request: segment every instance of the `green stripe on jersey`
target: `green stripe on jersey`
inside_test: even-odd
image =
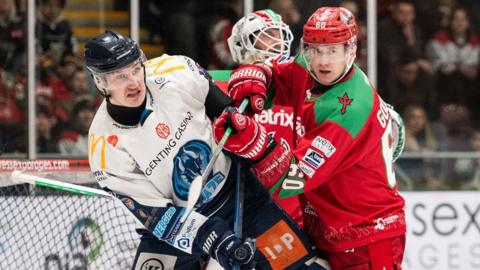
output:
[[[303,57],[302,56],[302,52],[299,53],[295,56],[294,61],[306,70],[308,71],[306,62],[305,61]]]
[[[224,81],[228,82],[231,71],[232,70],[208,70],[209,75],[211,76],[214,81]]]
[[[349,79],[335,85],[319,97],[311,98],[315,101],[314,110],[316,122],[318,124],[328,121],[334,122],[346,129],[353,139],[359,133],[365,124],[370,114],[373,107],[374,96],[374,92],[365,74],[355,65],[355,70],[353,76]],[[344,108],[344,112],[342,114],[342,108]]]

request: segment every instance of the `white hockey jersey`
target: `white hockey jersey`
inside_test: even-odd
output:
[[[110,189],[115,193],[125,195],[137,202],[123,202],[135,214],[137,204],[167,209],[157,220],[157,225],[151,230],[159,239],[170,238],[168,242],[180,249],[190,253],[192,243],[198,229],[207,218],[194,211],[184,224],[171,226],[183,211],[179,207],[186,206],[190,182],[204,171],[216,144],[213,139],[211,122],[206,114],[204,105],[209,89],[209,83],[193,60],[186,57],[165,55],[149,60],[146,64],[147,102],[142,121],[136,126],[124,126],[114,121],[108,114],[106,100],[101,104],[90,127],[89,138],[89,160],[91,169],[100,186]],[[223,187],[231,165],[231,159],[221,153],[203,190],[201,199],[204,203],[210,201]],[[174,230],[176,233],[165,236],[167,230]],[[179,241],[185,238],[189,241]]]

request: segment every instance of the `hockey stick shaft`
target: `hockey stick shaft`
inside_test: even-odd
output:
[[[208,178],[208,177],[212,170],[215,163],[218,158],[220,153],[223,149],[223,147],[228,139],[233,130],[231,127],[228,127],[223,136],[219,142],[212,155],[212,157],[207,165],[206,169],[202,175],[202,188]],[[248,99],[244,99],[241,104],[238,110],[239,113],[243,113],[246,108],[248,104]]]
[[[238,164],[237,170],[236,189],[236,199],[234,225],[234,232],[237,237],[240,238],[242,237],[243,227],[243,213],[244,205],[243,207],[244,201],[244,191],[245,185],[241,168],[241,162],[239,159]]]
[[[10,177],[12,182],[20,184],[26,183],[37,186],[41,186],[64,191],[80,194],[88,196],[98,196],[107,197],[111,199],[121,207],[126,210],[139,226],[140,225],[144,226],[132,212],[119,200],[109,193],[99,189],[91,188],[79,185],[64,182],[45,178],[33,175],[26,174],[17,170],[13,171]]]
[[[12,182],[17,183],[26,183],[31,184],[36,186],[40,186],[66,191],[84,195],[89,196],[102,196],[114,198],[112,195],[102,190],[83,186],[45,178],[33,175],[26,174],[19,171],[12,171],[11,178]]]
[[[212,170],[214,165],[220,154],[222,150],[224,145],[232,132],[232,128],[228,127],[225,132],[223,136],[219,142],[214,150],[205,170],[202,175],[194,178],[190,185],[187,201],[187,206],[186,204],[185,210],[180,222],[184,222],[189,215],[190,215],[199,199],[201,195],[201,192]],[[238,110],[239,113],[243,113],[247,106],[249,101],[247,97],[242,102]]]
[[[234,232],[235,236],[241,239],[243,235],[243,224],[244,194],[245,182],[242,176],[243,176],[241,161],[237,158],[237,171],[236,182],[235,205],[234,228]],[[235,264],[233,268],[235,270],[240,270],[240,265]]]

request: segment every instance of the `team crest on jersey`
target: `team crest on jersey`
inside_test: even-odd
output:
[[[156,127],[155,129],[157,134],[160,138],[165,139],[170,135],[170,129],[168,125],[163,123],[159,123]]]
[[[210,159],[211,151],[210,147],[204,142],[199,140],[192,140],[183,145],[175,156],[172,175],[173,187],[176,196],[183,200],[187,200],[190,185],[194,178],[202,175]],[[203,188],[200,200],[203,203],[211,199],[218,186],[226,177],[220,172],[215,173],[211,172],[209,176],[204,188]]]
[[[350,99],[346,92],[342,97],[337,97],[339,101],[340,105],[341,103],[342,105],[341,111],[340,111],[342,115],[346,113],[347,106],[351,105],[351,104],[353,100],[354,99]]]

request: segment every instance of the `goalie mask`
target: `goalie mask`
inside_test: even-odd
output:
[[[288,57],[290,54],[290,47],[293,39],[293,35],[289,27],[282,21],[281,16],[269,9],[257,11],[245,16],[238,21],[233,27],[231,36],[227,40],[232,57],[235,62],[240,64],[257,62],[258,61],[263,62],[274,59],[282,55]]]
[[[322,7],[317,10],[308,20],[304,27],[301,45],[302,50],[301,54],[307,65],[308,70],[315,80],[324,85],[329,85],[334,84],[339,81],[345,76],[352,66],[355,59],[358,28],[353,15],[349,10],[341,7]]]
[[[107,99],[111,96],[112,92],[120,89],[124,89],[133,83],[141,84],[144,89],[144,81],[145,77],[144,64],[146,60],[144,55],[137,44],[132,39],[125,37],[118,33],[111,31],[107,31],[103,34],[99,35],[88,41],[85,47],[85,58],[87,70],[92,74],[95,83],[97,87]]]

